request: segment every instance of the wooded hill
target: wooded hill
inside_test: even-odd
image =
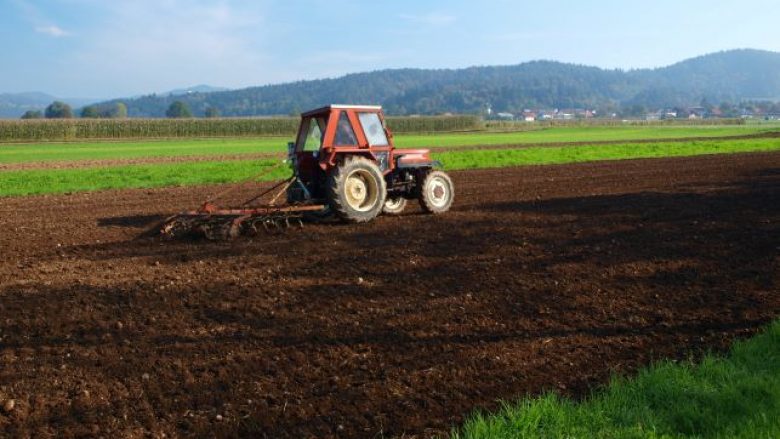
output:
[[[110,101],[126,103],[131,117],[164,117],[166,110],[173,101],[180,100],[188,104],[195,116],[201,116],[212,106],[223,116],[287,115],[330,103],[350,103],[383,104],[389,114],[481,113],[489,106],[495,111],[519,112],[527,108],[593,108],[608,112],[629,108],[652,108],[699,105],[704,99],[711,104],[780,98],[780,53],[747,49],[721,52],[690,59],[664,68],[623,71],[548,61],[536,61],[510,66],[476,67],[461,69],[395,69],[353,74],[337,78],[296,82],[209,93],[190,93],[182,96],[156,95]]]

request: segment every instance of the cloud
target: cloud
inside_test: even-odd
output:
[[[39,26],[35,27],[35,31],[39,33],[45,34],[56,38],[65,37],[71,35],[71,33],[62,29],[58,26],[54,25],[48,26]]]
[[[456,21],[456,16],[434,12],[432,13],[418,15],[406,14],[401,14],[399,17],[404,20],[411,22],[415,24],[433,26],[439,26],[448,25]]]

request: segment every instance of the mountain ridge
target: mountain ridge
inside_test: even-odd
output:
[[[542,60],[502,66],[475,66],[459,69],[388,69],[348,74],[340,77],[266,85],[213,93],[192,93],[185,96],[145,96],[127,103],[131,116],[161,117],[168,105],[175,100],[185,101],[197,116],[210,107],[216,107],[222,116],[262,116],[298,113],[303,110],[334,102],[382,103],[390,114],[480,113],[489,106],[495,111],[519,112],[526,108],[544,107],[551,108],[583,107],[611,111],[629,107],[696,106],[704,100],[714,103],[726,101],[735,102],[747,99],[774,99],[780,96],[780,53],[750,49],[738,49],[704,55],[654,69],[621,70]]]
[[[703,55],[677,62],[668,66],[649,69],[609,69],[549,60],[537,60],[511,65],[432,69],[410,68],[386,69],[346,74],[340,77],[298,81],[211,92],[211,86],[197,86],[181,89],[182,93],[152,94],[138,97],[108,100],[99,104],[126,103],[130,117],[164,117],[167,107],[176,100],[185,101],[197,117],[213,106],[223,116],[263,116],[296,114],[304,110],[335,102],[382,104],[389,114],[481,113],[489,107],[494,111],[518,112],[528,108],[595,108],[604,113],[632,108],[636,111],[643,109],[698,105],[704,101],[714,104],[758,99],[775,100],[780,99],[780,53],[753,49],[737,49]]]

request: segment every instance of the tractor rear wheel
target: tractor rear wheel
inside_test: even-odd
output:
[[[331,209],[338,217],[347,222],[358,223],[371,221],[380,213],[384,205],[386,196],[386,182],[381,172],[375,163],[363,157],[357,156],[348,156],[343,162],[332,171],[328,179],[327,190],[329,204]]]
[[[396,196],[394,197],[387,197],[383,207],[382,212],[387,215],[397,215],[401,214],[404,210],[407,204],[407,199],[400,196]]]
[[[419,190],[419,202],[422,208],[428,213],[437,214],[445,212],[449,210],[454,200],[454,187],[452,181],[448,175],[441,171],[429,171],[423,178]]]

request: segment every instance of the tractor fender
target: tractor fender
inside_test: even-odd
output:
[[[344,151],[338,151],[334,149],[330,149],[326,154],[322,154],[319,163],[320,168],[324,171],[327,171],[335,167],[349,156],[359,156],[375,162],[377,157],[368,150]]]

